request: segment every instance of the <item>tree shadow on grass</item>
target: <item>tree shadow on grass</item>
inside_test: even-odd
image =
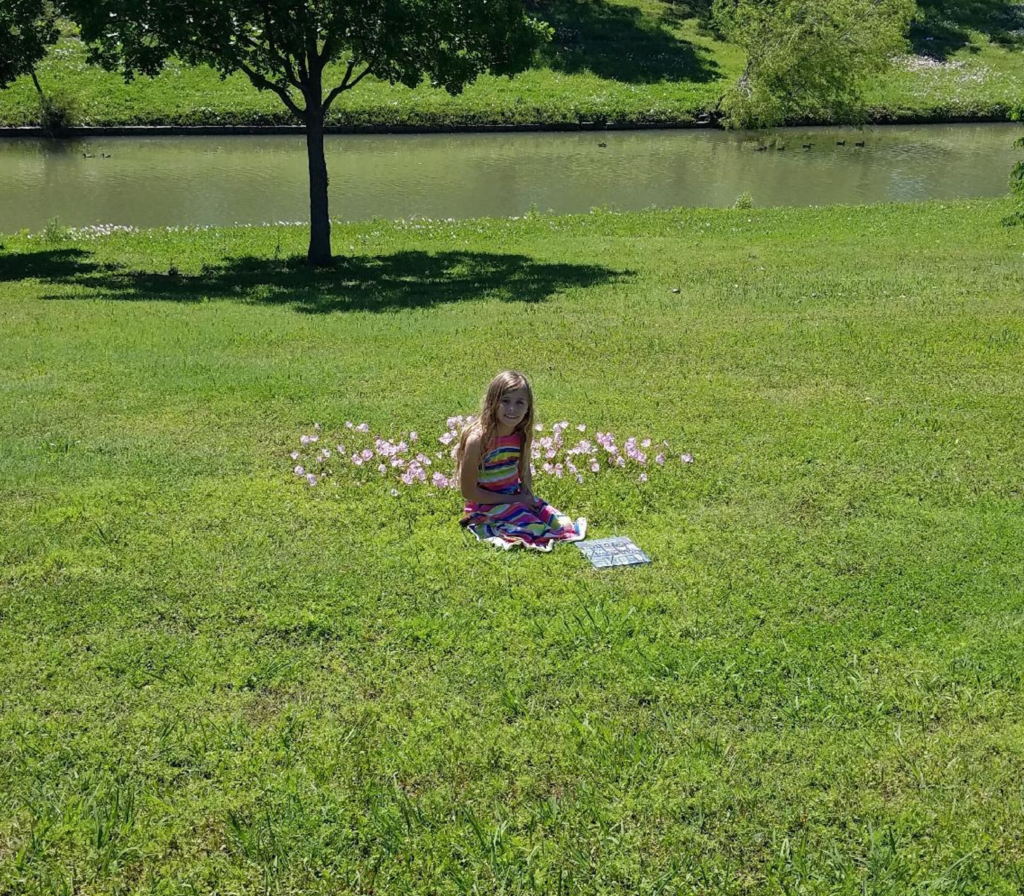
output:
[[[405,251],[387,255],[341,257],[333,269],[316,270],[306,267],[301,257],[278,260],[250,257],[229,258],[217,265],[207,265],[197,274],[159,273],[130,270],[122,266],[94,265],[91,270],[70,267],[64,258],[23,259],[20,267],[53,284],[73,283],[78,287],[73,296],[50,294],[46,299],[86,298],[119,301],[170,301],[186,303],[229,300],[252,304],[288,306],[301,313],[318,314],[351,311],[383,312],[483,299],[530,303],[542,302],[561,289],[584,288],[629,277],[632,272],[619,272],[597,265],[539,262],[526,256],[462,251],[441,252]]]
[[[49,281],[73,278],[91,274],[101,270],[104,267],[90,260],[92,254],[80,248],[55,248],[27,253],[7,253],[0,251],[0,283],[29,279],[38,279]]]
[[[540,51],[545,63],[553,70],[571,74],[588,71],[606,79],[634,83],[654,83],[665,80],[676,81],[707,82],[718,78],[718,66],[704,49],[674,36],[660,23],[647,19],[638,8],[614,5],[603,0],[553,0],[536,4],[535,14],[554,28],[553,40]]]
[[[980,33],[994,43],[1009,49],[1015,49],[1024,46],[1024,7],[1001,0],[919,0],[917,16],[910,29],[911,44],[915,53],[944,60],[971,40],[974,32]]]

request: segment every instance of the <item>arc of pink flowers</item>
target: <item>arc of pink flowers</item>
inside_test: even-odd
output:
[[[300,449],[288,453],[295,465],[293,471],[312,487],[322,482],[325,475],[336,475],[344,468],[353,484],[361,485],[373,469],[380,478],[407,486],[426,485],[439,489],[457,488],[458,483],[453,471],[444,469],[442,462],[447,457],[454,460],[461,430],[474,419],[470,416],[454,415],[446,419],[445,431],[436,439],[442,450],[431,452],[429,448],[420,449],[421,435],[416,430],[396,439],[371,434],[369,423],[345,421],[350,447],[339,440],[334,448],[317,445],[322,433],[322,424],[314,423],[313,431],[299,436]],[[613,432],[596,431],[592,438],[587,438],[588,426],[560,420],[546,429],[543,423],[536,423],[531,458],[531,469],[538,477],[571,478],[583,484],[585,476],[633,468],[638,483],[648,483],[648,465],[663,467],[668,463],[669,443],[663,440],[656,446],[650,437],[628,436],[621,445]],[[693,455],[687,452],[678,455],[680,463],[694,464]],[[571,431],[580,435],[575,441],[565,437]],[[315,452],[309,457],[303,452]]]

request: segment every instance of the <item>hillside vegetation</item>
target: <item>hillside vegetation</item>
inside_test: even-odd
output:
[[[367,80],[333,108],[332,125],[353,128],[440,128],[506,125],[575,126],[585,123],[657,126],[694,123],[714,111],[725,89],[744,69],[743,51],[716,36],[708,5],[660,0],[553,0],[533,4],[533,12],[553,25],[555,39],[539,52],[537,67],[512,80],[485,76],[456,98],[425,86],[412,90]],[[1019,5],[980,0],[970,5],[923,2],[911,31],[908,49],[868,91],[869,116],[874,121],[918,121],[962,118],[1006,119],[1012,108],[1024,102],[1024,57],[1019,51],[1024,33],[1024,16]],[[242,75],[222,81],[214,71],[170,65],[160,77],[124,84],[121,78],[86,65],[84,48],[73,34],[66,34],[38,70],[41,84],[67,111],[70,122],[85,125],[261,125],[294,123],[276,96],[258,93]],[[29,125],[38,119],[38,100],[30,79],[24,77],[0,96],[0,122],[7,125]]]

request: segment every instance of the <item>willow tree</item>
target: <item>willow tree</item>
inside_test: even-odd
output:
[[[859,122],[864,116],[864,88],[871,78],[891,67],[893,57],[905,49],[907,31],[916,7],[913,0],[714,0],[713,12],[716,25],[727,38],[747,50],[747,63],[740,77],[723,96],[720,107],[728,124],[744,127],[763,127],[804,120]]]
[[[156,75],[171,56],[191,65],[209,64],[223,76],[243,72],[258,90],[273,92],[305,127],[308,162],[311,229],[307,260],[313,266],[332,264],[328,199],[328,177],[324,149],[325,117],[336,99],[368,76],[413,88],[424,80],[455,95],[481,73],[511,75],[527,67],[545,28],[525,14],[521,0],[65,0],[64,6],[81,26],[83,39],[90,45],[92,60],[131,79],[138,74]]]

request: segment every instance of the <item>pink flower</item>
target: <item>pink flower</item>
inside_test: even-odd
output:
[[[391,496],[393,497],[397,497],[399,493],[397,489],[393,488],[392,488],[390,492]]]
[[[447,445],[451,443],[455,437],[453,433],[447,432],[441,436],[439,440],[443,445]]]
[[[312,472],[306,475],[307,481],[311,487],[317,485],[319,480]]]
[[[578,474],[577,473],[576,478],[577,482],[581,484],[583,483],[583,476]]]
[[[354,429],[359,432],[364,432],[364,433],[369,431],[369,427],[367,423],[359,423]]]
[[[419,439],[418,433],[417,431],[414,431],[410,432],[409,437],[410,441],[418,441]]]
[[[563,465],[559,463],[554,466],[554,471],[556,478],[562,478],[563,474]]]
[[[343,454],[345,453],[345,449],[344,445],[339,443],[336,447],[339,454]]]
[[[372,459],[374,455],[373,451],[370,449],[364,449],[361,453],[361,457],[364,461],[368,461]]]
[[[321,430],[321,424],[319,423],[314,423],[314,427],[315,431],[320,432]]]
[[[303,445],[308,445],[310,441],[310,437],[306,435],[302,435],[300,438],[300,443]]]
[[[550,462],[545,462],[542,467],[543,472],[547,474],[551,474],[554,469]]]
[[[323,448],[322,451],[322,455],[325,459],[331,456],[331,451],[327,448]]]
[[[684,463],[693,463],[694,460],[692,455],[688,453],[685,453],[680,456],[680,460]]]
[[[378,465],[378,470],[381,474],[385,474],[387,472],[387,468],[385,464],[382,463]]]
[[[294,469],[294,474],[300,476],[305,475],[305,470],[303,466],[297,465]]]
[[[409,471],[407,471],[401,475],[401,480],[405,485],[410,486],[413,484],[414,478],[413,474]]]
[[[641,447],[645,448],[649,448],[651,445],[651,440],[648,438],[641,440]]]
[[[353,423],[350,421],[346,421],[345,426],[346,428],[351,429],[353,428]]]
[[[592,472],[597,473],[600,471],[600,464],[595,460],[590,463],[590,468]]]
[[[620,467],[624,467],[625,465],[625,458],[621,456],[616,457],[616,464]]]
[[[300,452],[296,451],[292,451],[290,455],[291,459],[296,460],[300,457]]]
[[[648,477],[646,473],[641,473],[638,478],[640,483],[645,483],[648,481]]]
[[[534,426],[535,431],[538,432],[542,432],[544,427],[543,428],[543,424],[539,423]]]
[[[655,457],[655,462],[659,465],[664,465],[666,459],[664,453],[660,453]]]
[[[363,465],[363,460],[361,456],[357,453],[352,455],[351,460],[354,465],[359,466]]]
[[[584,424],[580,424],[576,427],[578,431],[582,433],[586,431],[586,425]]]
[[[432,484],[438,488],[447,488],[449,485],[449,481],[446,476],[445,476],[439,472],[435,472],[432,477]]]

